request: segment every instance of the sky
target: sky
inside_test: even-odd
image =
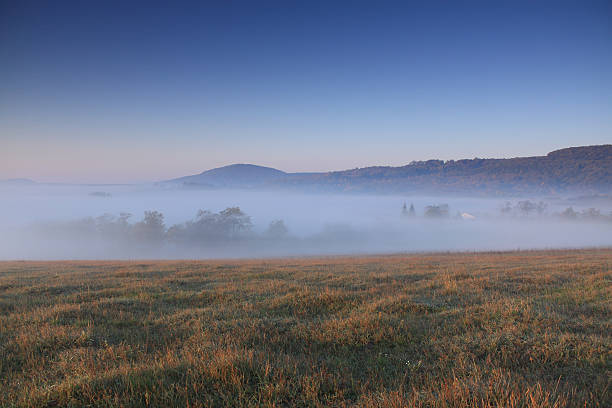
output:
[[[253,163],[291,171],[326,171],[378,165],[403,165],[414,160],[543,155],[560,147],[612,143],[612,3],[608,1],[502,2],[448,1],[409,2],[271,1],[166,2],[108,1],[28,1],[0,2],[0,179],[23,177],[45,182],[114,183],[163,180],[233,163]]]

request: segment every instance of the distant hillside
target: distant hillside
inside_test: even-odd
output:
[[[7,185],[16,186],[27,185],[31,185],[38,184],[34,181],[29,179],[23,178],[12,178],[14,179],[10,179],[0,180],[0,185]]]
[[[417,161],[401,167],[389,167],[383,166],[322,173],[287,173],[267,167],[239,164],[206,171],[199,175],[184,177],[169,181],[185,185],[207,187],[295,189],[303,191],[334,192],[419,193],[449,193],[491,195],[534,193],[550,194],[566,192],[612,193],[612,145],[595,146],[573,147],[551,152],[545,156],[523,157],[507,159],[468,159],[444,161],[440,160]]]
[[[206,171],[196,175],[188,176],[167,181],[170,183],[179,183],[186,186],[190,186],[216,188],[251,188],[263,185],[285,176],[288,174],[277,169],[249,164],[235,164]]]
[[[481,193],[489,195],[528,193],[551,193],[573,191],[604,192],[612,192],[612,144],[599,146],[575,147],[553,151],[546,156],[524,157],[505,159],[471,159],[443,161],[439,160],[418,161],[399,167],[373,167],[303,176],[290,177],[279,180],[282,185],[300,188],[313,188],[334,191],[383,192]]]

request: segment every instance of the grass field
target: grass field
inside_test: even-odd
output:
[[[612,249],[564,251],[411,255],[401,256],[234,261],[92,262],[0,262],[0,406],[242,406],[501,407],[612,407]]]

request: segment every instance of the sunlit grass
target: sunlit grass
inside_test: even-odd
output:
[[[610,387],[612,380],[612,250],[582,250],[339,258],[320,258],[246,261],[82,262],[0,262],[0,406],[355,406],[378,407],[430,406],[438,407],[507,406],[525,407],[612,406]]]

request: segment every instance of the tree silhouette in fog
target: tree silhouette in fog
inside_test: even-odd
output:
[[[191,242],[219,240],[237,239],[249,235],[252,230],[252,223],[250,217],[243,212],[239,207],[230,207],[216,214],[207,210],[199,210],[194,220],[172,226],[168,231],[168,240],[173,241]]]
[[[445,218],[449,216],[449,206],[446,204],[442,204],[440,205],[430,205],[425,208],[425,217],[430,218]]]
[[[133,231],[134,236],[137,242],[144,242],[153,243],[162,242],[165,237],[166,228],[164,222],[164,216],[161,212],[155,211],[145,211],[143,220],[134,224]]]
[[[269,225],[265,233],[266,236],[270,238],[283,238],[288,234],[288,230],[283,220],[273,220]]]

